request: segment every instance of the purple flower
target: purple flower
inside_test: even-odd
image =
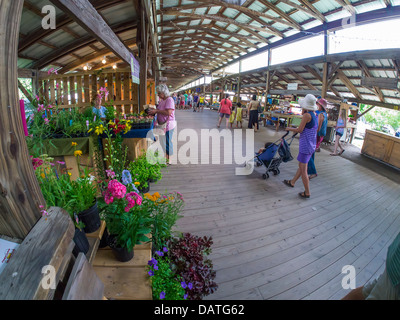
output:
[[[152,258],[152,259],[148,261],[148,265],[151,266],[156,266],[158,262],[156,259]]]
[[[131,184],[132,183],[132,179],[131,174],[129,171],[130,170],[123,170],[122,173],[122,183],[125,185]]]
[[[165,253],[169,251],[168,250],[165,246],[163,249],[163,253],[164,251]]]
[[[188,294],[185,294],[184,296],[184,300],[186,300],[188,298]]]
[[[160,294],[160,300],[166,299],[165,298],[165,293],[163,290]]]
[[[159,256],[164,256],[164,253],[160,251],[156,251],[156,254]]]
[[[181,283],[182,288],[185,289],[187,288],[187,284],[183,281]]]
[[[158,269],[159,269],[157,265],[155,265],[153,266],[154,270],[158,271]]]
[[[188,286],[189,290],[192,290],[193,288],[192,282],[191,284],[189,281]]]
[[[154,276],[154,272],[151,270],[148,272],[149,276]]]

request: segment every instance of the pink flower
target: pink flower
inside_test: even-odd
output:
[[[108,190],[111,194],[114,197],[120,199],[124,198],[124,197],[126,193],[126,186],[116,180],[111,180],[108,185]]]
[[[114,199],[108,191],[105,191],[103,194],[105,202],[108,204],[111,204],[112,203]]]
[[[32,162],[34,169],[35,170],[42,165],[44,164],[42,163],[44,163],[42,159],[38,158],[32,158]]]
[[[47,126],[49,123],[49,119],[47,118],[45,118],[44,121]]]
[[[111,170],[106,170],[106,171],[108,178],[113,179],[115,176],[115,172],[114,172]]]

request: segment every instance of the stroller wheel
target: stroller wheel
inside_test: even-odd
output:
[[[275,176],[278,175],[278,170],[273,170],[273,173]]]
[[[263,180],[264,179],[268,179],[269,177],[268,173],[266,173],[262,175]]]

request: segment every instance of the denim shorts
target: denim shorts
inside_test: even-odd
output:
[[[389,278],[385,268],[385,270],[378,278],[371,281],[364,286],[362,290],[363,295],[366,300],[400,300],[400,290],[399,286],[394,287]]]
[[[222,119],[223,118],[225,114],[225,118],[229,118],[230,116],[230,114],[224,113],[220,113],[219,115]]]

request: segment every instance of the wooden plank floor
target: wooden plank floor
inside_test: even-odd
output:
[[[311,181],[311,198],[306,200],[297,197],[304,188],[300,179],[294,188],[289,188],[282,183],[283,179],[291,179],[297,169],[298,139],[293,140],[291,150],[295,159],[280,166],[280,175],[263,180],[264,167],[255,168],[251,175],[234,175],[238,164],[213,164],[212,160],[218,159],[217,155],[210,155],[210,164],[198,164],[204,152],[200,147],[189,155],[185,151],[198,145],[196,141],[189,142],[183,135],[182,129],[191,129],[200,134],[201,129],[216,129],[218,113],[208,110],[201,113],[177,109],[178,132],[182,133],[178,148],[182,155],[188,156],[192,163],[171,165],[163,170],[163,179],[156,184],[152,184],[150,192],[180,191],[185,199],[184,217],[177,223],[177,229],[199,235],[213,236],[214,241],[211,259],[217,272],[216,281],[219,286],[218,290],[206,299],[340,299],[349,291],[342,288],[342,268],[346,265],[353,265],[356,269],[356,285],[359,286],[376,277],[383,271],[387,248],[400,229],[400,185],[372,170],[340,157],[331,157],[326,149],[316,155],[317,177]],[[278,140],[286,131],[275,132],[273,128],[263,128],[255,134],[254,149],[258,150],[265,142]],[[221,141],[221,155],[225,146]],[[247,127],[247,120],[242,124]]]

